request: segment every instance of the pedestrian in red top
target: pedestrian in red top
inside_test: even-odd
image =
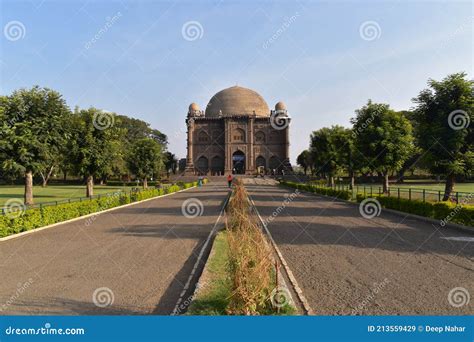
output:
[[[230,173],[227,177],[228,185],[229,188],[231,188],[232,184],[233,178],[231,174]]]

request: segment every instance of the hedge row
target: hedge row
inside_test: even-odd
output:
[[[13,215],[0,215],[0,237],[4,237],[10,235],[64,221],[118,206],[172,193],[198,185],[196,181],[191,183],[176,184],[161,188],[151,188],[146,190],[125,192],[117,192],[105,195],[98,198],[89,199],[81,201],[62,204],[51,206],[44,206],[40,208],[29,209],[17,217],[13,217]]]
[[[443,226],[447,223],[450,222],[456,223],[468,226],[474,226],[474,205],[463,204],[459,204],[448,202],[425,202],[418,200],[411,200],[402,198],[383,196],[373,196],[371,197],[377,199],[383,208],[392,209],[408,213],[440,220],[440,225]],[[357,194],[356,198],[357,202],[360,202],[371,196],[365,196],[361,194]]]
[[[283,181],[279,184],[297,189],[319,194],[338,198],[342,199],[347,200],[351,199],[352,195],[351,191],[333,189],[310,184]]]
[[[474,226],[474,205],[464,204],[459,204],[448,202],[425,202],[418,200],[411,200],[404,198],[391,197],[383,195],[377,195],[369,196],[361,194],[356,194],[356,201],[360,202],[367,198],[376,198],[383,208],[387,208],[439,220],[442,227],[447,223],[451,222],[469,226]],[[330,188],[326,188],[304,183],[288,182],[283,181],[279,184],[290,187],[327,196],[335,197],[346,200],[352,200],[352,191],[338,190]]]

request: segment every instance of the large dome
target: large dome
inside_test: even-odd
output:
[[[206,108],[205,115],[207,117],[218,117],[221,112],[224,115],[251,115],[254,113],[258,116],[270,116],[270,111],[268,105],[261,95],[250,89],[237,86],[233,86],[216,93],[210,100]]]

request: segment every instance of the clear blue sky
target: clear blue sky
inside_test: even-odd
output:
[[[8,94],[15,89],[36,84],[52,88],[62,93],[71,108],[91,106],[146,120],[169,136],[169,149],[180,157],[185,157],[185,117],[189,103],[197,102],[203,109],[213,94],[222,89],[237,84],[254,89],[263,95],[271,108],[279,100],[285,101],[293,120],[291,131],[291,160],[308,145],[310,131],[335,124],[348,126],[355,109],[364,105],[369,98],[379,102],[387,102],[396,110],[411,108],[411,99],[425,86],[428,78],[440,79],[452,72],[465,71],[473,78],[473,10],[471,2],[383,1],[153,1],[10,1],[0,0],[1,42],[0,66],[1,94]],[[194,41],[192,35],[183,37],[183,24],[195,20],[203,27]]]

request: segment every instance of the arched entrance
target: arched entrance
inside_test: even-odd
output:
[[[224,159],[219,156],[216,156],[211,159],[211,175],[223,175],[224,173]]]
[[[241,151],[237,151],[233,154],[232,158],[233,166],[233,173],[238,174],[245,174],[245,154]]]
[[[266,161],[264,157],[262,156],[260,156],[256,158],[256,167],[264,166],[262,167],[266,168]]]
[[[209,163],[207,158],[203,156],[201,156],[197,161],[197,170],[200,175],[205,175],[208,173],[209,169]]]
[[[270,173],[273,174],[280,174],[281,172],[281,163],[279,159],[275,156],[272,156],[269,160],[269,165]]]

